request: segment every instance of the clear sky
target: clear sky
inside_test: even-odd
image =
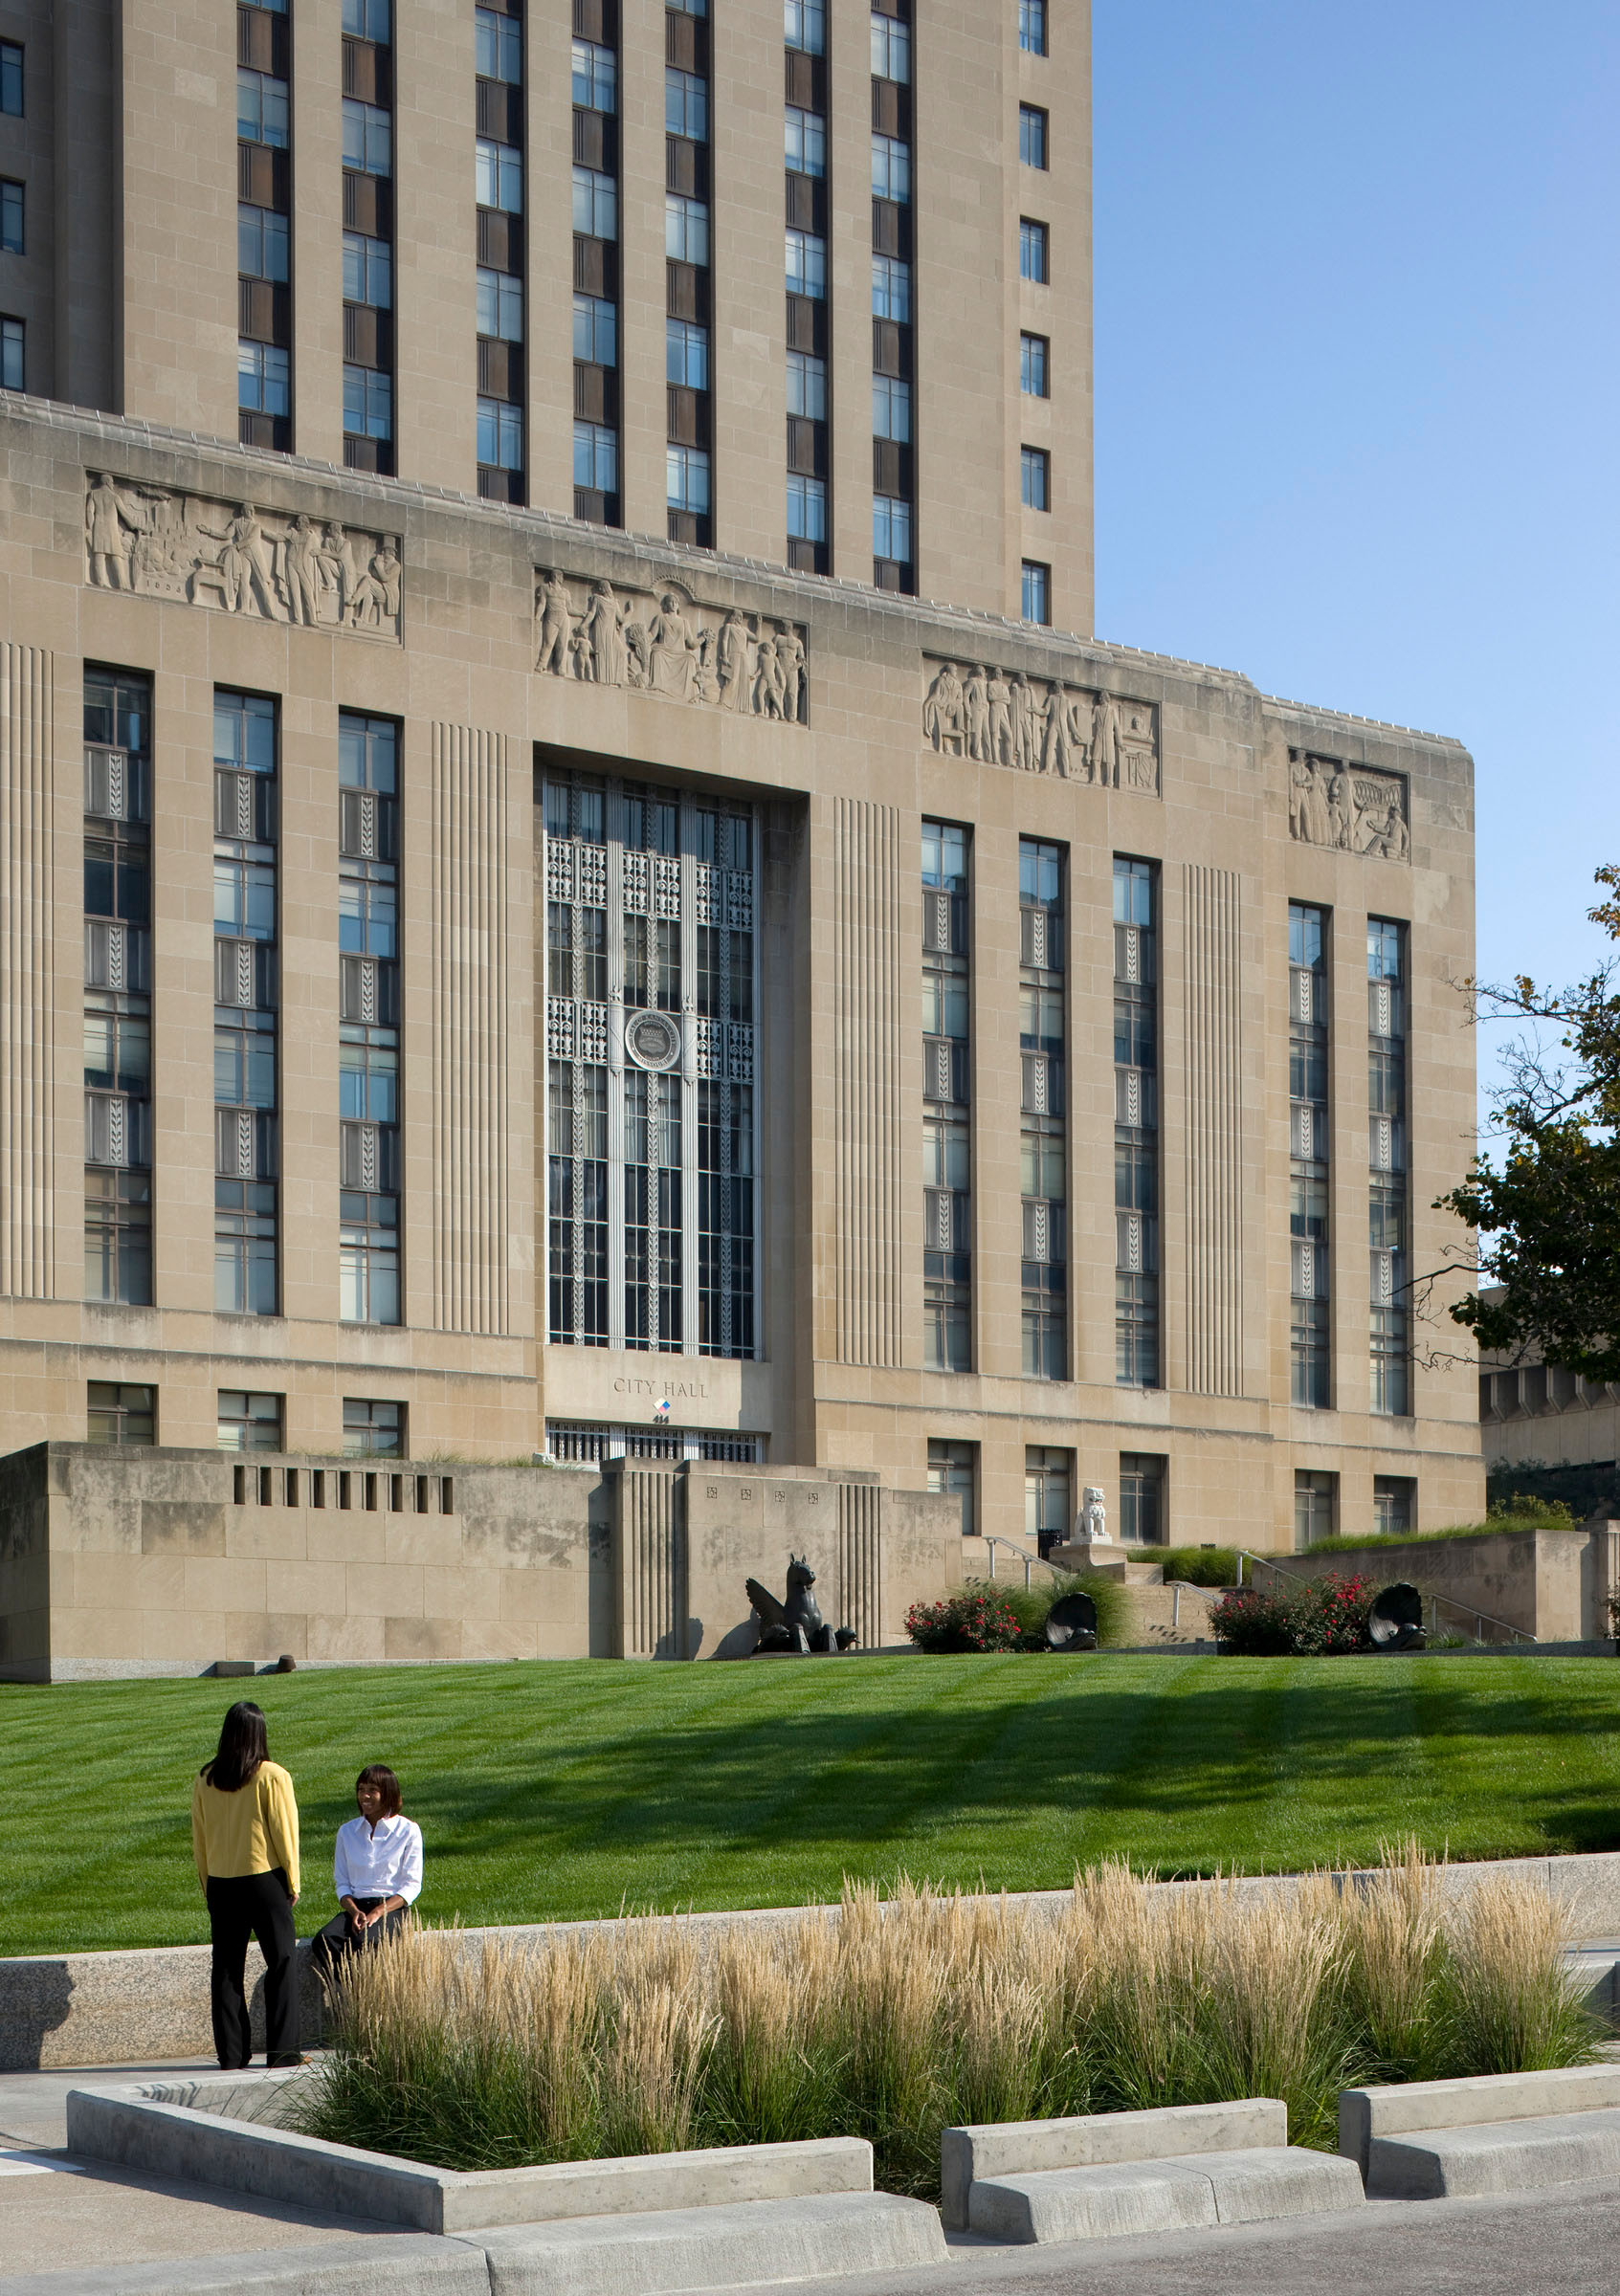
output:
[[[1620,0],[1094,0],[1098,635],[1241,671],[1267,692],[1459,737],[1476,759],[1479,977],[1573,978],[1611,946],[1586,919],[1594,866],[1620,857]]]

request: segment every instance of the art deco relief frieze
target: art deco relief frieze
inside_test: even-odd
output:
[[[536,570],[536,672],[589,683],[655,694],[670,700],[705,705],[787,723],[808,722],[808,657],[804,626],[700,604],[681,585],[665,585],[655,593],[618,591],[607,580],[572,581],[556,570]]]
[[[84,515],[87,578],[91,585],[148,598],[174,600],[291,626],[338,629],[396,641],[400,635],[403,574],[398,538],[319,520],[307,514],[259,513],[252,502],[230,502],[89,472]]]
[[[1295,840],[1311,845],[1402,862],[1410,860],[1407,784],[1403,777],[1374,772],[1298,748],[1290,748],[1290,830]]]
[[[924,660],[926,689],[922,705],[922,733],[937,753],[1104,786],[1160,795],[1160,767],[1156,713],[1153,704],[1007,672],[992,666]]]

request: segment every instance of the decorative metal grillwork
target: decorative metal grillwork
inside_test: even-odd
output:
[[[548,1234],[548,1332],[553,1342],[749,1357],[755,1348],[754,1021],[754,822],[749,809],[580,775],[548,780],[544,789],[547,895],[550,1216]]]

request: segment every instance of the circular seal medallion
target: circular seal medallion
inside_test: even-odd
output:
[[[625,1031],[626,1050],[632,1060],[646,1070],[667,1071],[676,1065],[679,1052],[679,1033],[676,1023],[662,1012],[641,1010],[627,1021]]]

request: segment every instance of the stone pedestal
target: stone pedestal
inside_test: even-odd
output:
[[[1048,1558],[1060,1569],[1075,1571],[1095,1570],[1122,1581],[1127,1574],[1125,1550],[1114,1541],[1093,1541],[1077,1538],[1053,1548]]]

